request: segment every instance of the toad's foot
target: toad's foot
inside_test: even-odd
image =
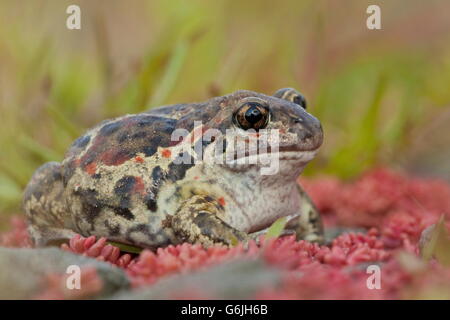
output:
[[[215,244],[220,244],[228,246],[234,246],[241,242],[247,243],[250,238],[247,234],[232,227],[219,218],[219,211],[214,201],[203,196],[196,195],[184,202],[178,211],[174,216],[172,220],[172,227],[176,235],[183,241],[191,243],[199,243],[206,247],[209,247]]]

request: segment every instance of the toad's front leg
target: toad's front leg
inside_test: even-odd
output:
[[[247,234],[232,227],[226,223],[219,217],[220,209],[220,205],[212,198],[207,196],[195,195],[184,202],[172,219],[172,226],[173,230],[180,240],[191,243],[199,243],[206,247],[216,244],[223,244],[229,246],[233,246],[242,241],[246,243],[249,239]]]
[[[295,232],[297,240],[305,240],[316,243],[323,244],[325,240],[323,226],[320,214],[313,202],[304,190],[298,185],[298,191],[300,195],[300,214],[290,219],[287,224],[285,228],[286,230]]]

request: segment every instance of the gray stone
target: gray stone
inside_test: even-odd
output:
[[[103,288],[98,297],[102,298],[107,296],[122,288],[127,288],[129,284],[124,272],[120,269],[110,264],[55,248],[30,249],[26,248],[0,248],[0,299],[28,299],[33,297],[40,292],[45,284],[45,275],[52,273],[56,273],[65,274],[69,265],[77,265],[81,267],[91,266],[95,268],[103,283]]]
[[[256,259],[250,260],[238,260],[212,267],[209,269],[182,275],[175,275],[161,280],[151,286],[140,289],[121,291],[109,298],[115,299],[169,299],[178,298],[181,296],[188,298],[190,293],[194,294],[193,299],[197,297],[195,294],[200,294],[200,297],[220,299],[249,299],[262,289],[268,287],[273,288],[280,284],[281,280],[281,276],[280,272],[264,263],[262,260]]]

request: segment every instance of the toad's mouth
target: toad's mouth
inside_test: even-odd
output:
[[[282,147],[272,150],[270,147],[265,150],[247,150],[244,152],[235,152],[230,154],[230,155],[226,153],[227,163],[233,164],[237,164],[242,163],[242,164],[264,162],[276,160],[281,161],[289,161],[308,162],[312,160],[315,156],[319,148],[314,149],[310,150],[301,150],[297,148],[293,147]]]

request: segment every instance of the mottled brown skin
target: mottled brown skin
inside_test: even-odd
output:
[[[130,115],[103,122],[75,141],[69,149],[62,163],[51,162],[44,165],[36,171],[25,191],[23,203],[29,223],[29,231],[36,245],[45,245],[69,239],[75,234],[103,236],[112,241],[153,249],[183,242],[198,243],[208,246],[218,243],[232,245],[258,234],[282,216],[292,217],[287,227],[297,234],[297,238],[317,242],[323,242],[323,232],[320,217],[315,207],[296,181],[304,166],[311,160],[322,143],[323,135],[320,122],[305,111],[306,105],[303,96],[293,89],[281,89],[271,96],[249,91],[239,91],[201,103],[181,104],[166,106],[135,115]],[[277,129],[280,133],[280,169],[276,175],[266,176],[259,174],[260,164],[235,164],[198,163],[178,164],[173,160],[179,157],[194,159],[200,149],[206,155],[220,147],[223,153],[230,147],[224,141],[225,130],[230,129],[241,139],[258,139],[258,134],[252,134],[241,122],[243,104],[247,109],[255,104],[267,115],[259,122],[264,129]],[[195,134],[202,136],[206,129],[216,129],[220,135],[210,141],[199,141]],[[174,141],[170,137],[175,129],[187,129],[188,137]],[[202,121],[203,127],[194,127],[194,121]]]

